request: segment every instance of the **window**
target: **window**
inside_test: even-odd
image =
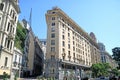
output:
[[[51,32],[55,32],[55,28],[53,26],[51,29]]]
[[[70,56],[70,51],[68,51],[68,55]]]
[[[51,47],[51,52],[55,52],[55,47]]]
[[[11,41],[11,44],[10,49],[12,49],[12,45],[13,45]]]
[[[63,60],[65,60],[65,56],[62,56]]]
[[[68,37],[70,37],[70,33],[68,33]]]
[[[10,27],[10,32],[12,32],[12,24]]]
[[[14,32],[14,27],[13,29],[13,34]]]
[[[70,31],[69,27],[68,30],[69,31]]]
[[[75,53],[73,53],[74,58],[75,57]]]
[[[7,45],[8,37],[7,39],[6,37],[5,42],[5,48]]]
[[[8,58],[9,57],[5,57],[5,61],[4,66],[7,66]]]
[[[19,57],[19,63],[21,63],[21,57]]]
[[[71,56],[70,55],[70,51],[68,51],[68,56],[70,62]]]
[[[74,40],[73,42],[73,46],[75,44]]]
[[[65,50],[65,49],[63,48],[62,50],[64,54]]]
[[[64,24],[62,24],[62,25],[64,29]]]
[[[51,55],[51,58],[52,60],[56,58],[55,57],[54,55]]]
[[[63,46],[65,46],[65,42],[63,40],[62,45]]]
[[[17,19],[17,18],[15,15],[15,23]]]
[[[55,40],[51,40],[51,45],[55,45]]]
[[[74,41],[74,37],[73,35],[73,39]]]
[[[75,63],[75,53],[73,53],[73,58]]]
[[[17,59],[17,55],[15,55],[15,59],[14,61],[15,63]]]
[[[62,39],[65,39],[64,35],[62,35]]]
[[[0,17],[0,24],[1,26],[2,17]]]
[[[55,17],[52,17],[52,20],[55,20]]]
[[[73,47],[73,51],[75,51],[75,47]]]
[[[0,20],[1,22],[1,18],[0,16]]]
[[[9,48],[10,43],[10,39],[9,41],[8,39],[7,48]]]
[[[68,38],[68,43],[70,43],[70,38]]]
[[[65,30],[63,28],[62,31],[63,35],[65,32]]]
[[[55,23],[52,23],[52,26],[55,26]]]
[[[12,18],[16,17],[15,16],[15,13],[13,13]]]
[[[68,44],[68,49],[70,49],[70,44]]]
[[[0,10],[2,11],[4,7],[4,4],[2,2],[0,5]]]
[[[55,38],[55,33],[52,33],[51,36],[51,38]]]
[[[9,21],[8,24],[7,31],[9,31],[10,25]]]

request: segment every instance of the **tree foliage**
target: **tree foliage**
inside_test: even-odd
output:
[[[22,26],[18,21],[17,26],[15,40],[15,47],[16,47],[22,51],[23,51],[25,38],[26,38],[26,29],[22,27]]]
[[[118,67],[120,70],[120,47],[116,47],[112,49],[113,55],[112,54],[114,61],[115,59],[118,63],[119,67]]]
[[[93,64],[91,68],[93,73],[93,77],[97,77],[101,75],[103,76],[107,76],[108,75],[108,71],[110,68],[110,67],[109,63],[96,63],[98,64]]]
[[[116,68],[115,68],[111,70],[114,75],[119,76],[120,75],[120,71]]]

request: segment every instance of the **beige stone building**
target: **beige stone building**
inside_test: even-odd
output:
[[[9,75],[11,74],[12,58],[13,58],[14,42],[16,31],[17,23],[18,19],[18,15],[20,12],[19,6],[18,4],[18,0],[0,0],[0,77],[2,76],[4,72],[8,74]]]
[[[92,38],[77,24],[66,14],[60,9],[56,7],[51,10],[48,10],[46,14],[47,30],[47,41],[46,58],[46,69],[45,73],[48,77],[50,76],[54,76],[52,77],[58,78],[62,80],[63,74],[64,74],[65,76],[67,71],[67,75],[71,75],[70,74],[71,69],[75,75],[76,74],[79,73],[81,76],[82,78],[82,71],[90,68],[92,64],[92,60],[94,64],[95,63],[99,61],[98,55],[99,53],[98,47],[96,42],[92,40]],[[93,60],[91,59],[95,57],[97,57]]]
[[[91,45],[91,60],[92,64],[99,63],[100,61],[100,53],[99,46],[97,44],[97,40],[94,33],[92,31],[90,34],[90,38],[91,37],[93,41],[90,42],[92,42]]]
[[[111,55],[106,51],[105,46],[104,44],[99,42],[98,45],[99,45],[100,53],[101,58],[100,59],[102,63],[110,63],[108,64],[112,67],[110,68],[114,68],[118,67],[118,63],[112,58],[112,55]]]
[[[32,30],[31,25],[30,27],[28,23],[24,18],[23,21],[20,23],[24,26],[23,27],[27,29],[27,33],[25,41],[25,45],[24,49],[23,60],[22,65],[23,63],[22,70],[22,77],[36,77],[42,75],[43,71],[43,68],[44,64],[43,66],[44,62],[43,64],[44,60],[44,54],[42,50],[42,47],[40,46],[42,46],[38,37],[35,36]]]

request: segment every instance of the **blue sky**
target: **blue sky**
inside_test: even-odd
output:
[[[21,12],[19,16],[19,20],[21,20],[24,18],[28,20],[29,20],[30,13],[31,7],[32,9],[32,27],[34,34],[40,38],[41,39],[45,39],[47,35],[47,29],[45,17],[45,13],[48,12],[46,11],[52,9],[52,7],[57,6],[60,8],[70,17],[79,25],[82,26],[80,27],[86,31],[86,32],[91,33],[89,32],[94,32],[98,41],[104,43],[106,47],[106,51],[108,51],[111,55],[112,53],[111,49],[118,46],[120,47],[120,4],[120,0],[19,0],[20,4],[19,3],[21,11]]]

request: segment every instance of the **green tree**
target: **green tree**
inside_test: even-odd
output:
[[[106,76],[107,76],[109,72],[108,73],[108,69],[110,69],[110,65],[107,63],[96,63],[98,64],[93,64],[91,68],[92,69],[93,77],[97,77],[101,75]]]
[[[15,40],[15,47],[16,47],[22,51],[23,51],[24,47],[24,44],[26,36],[27,30],[23,27],[22,26],[18,21],[17,26]]]
[[[114,75],[119,76],[120,76],[120,71],[116,68],[115,68],[111,70]]]
[[[120,70],[120,47],[116,47],[112,49],[113,55],[112,55],[114,60],[117,61],[119,66],[118,67]]]

